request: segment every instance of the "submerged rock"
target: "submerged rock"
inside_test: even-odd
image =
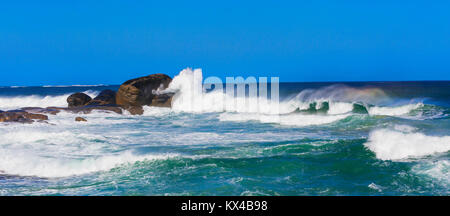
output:
[[[76,117],[75,120],[75,121],[80,122],[86,122],[88,121],[84,118],[80,117]]]
[[[79,113],[88,114],[95,110],[107,112],[113,112],[118,114],[122,114],[123,112],[122,108],[116,105],[89,105],[85,106],[75,107],[70,108],[62,107],[49,107],[45,109],[52,109],[60,111],[64,111],[72,113]]]
[[[104,90],[96,97],[90,101],[86,104],[84,105],[115,105],[116,103],[116,92],[108,89],[109,90]]]
[[[94,106],[88,105],[90,106],[76,107],[78,108],[67,109],[66,111],[74,113],[79,113],[88,114],[92,112],[93,111],[98,111],[113,112],[118,114],[122,114],[123,112],[122,108],[118,106],[114,105],[108,105]]]
[[[131,107],[140,107],[146,105],[151,106],[155,106],[170,107],[170,101],[173,95],[173,94],[160,95],[156,94],[156,90],[162,90],[168,87],[169,83],[173,80],[167,75],[163,74],[154,74],[147,76],[134,79],[127,81],[121,85],[116,95],[116,103],[121,106],[128,110]]]
[[[30,113],[47,114],[55,115],[60,112],[60,110],[58,109],[47,108],[33,107],[24,107],[20,109],[22,110]]]
[[[80,93],[75,93],[71,95],[67,98],[68,106],[70,108],[76,107],[83,106],[90,102],[92,99],[90,96],[84,93],[82,93],[78,92]]]
[[[53,107],[49,107],[46,109],[55,109],[60,111],[64,111],[72,113],[79,113],[88,114],[95,110],[107,112],[113,112],[118,114],[122,114],[123,112],[122,108],[116,105],[101,105],[97,106],[93,105],[89,105],[87,106],[75,107],[71,108]]]

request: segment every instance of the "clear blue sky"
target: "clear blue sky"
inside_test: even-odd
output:
[[[450,1],[366,1],[374,3],[356,3],[361,1],[247,1],[169,1],[100,1],[18,1],[3,1],[0,7],[0,86],[17,85],[92,84],[119,84],[131,78],[156,73],[165,73],[173,76],[186,67],[203,68],[204,76],[279,76],[281,81],[336,81],[381,80],[450,80]]]

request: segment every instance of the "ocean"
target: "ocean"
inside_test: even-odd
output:
[[[87,114],[75,114],[64,112],[49,116],[48,123],[36,122],[32,124],[0,123],[0,195],[225,195],[450,195],[450,81],[426,82],[363,82],[279,83],[281,114],[275,116],[269,112],[242,112],[238,110],[218,110],[202,105],[202,110],[184,109],[183,103],[170,108],[145,107],[143,116],[98,112]],[[92,86],[0,87],[0,110],[4,111],[27,107],[67,106],[66,98],[72,93],[83,92],[94,98],[103,89],[117,90],[119,85],[99,85]],[[87,118],[87,122],[74,122],[76,116]]]

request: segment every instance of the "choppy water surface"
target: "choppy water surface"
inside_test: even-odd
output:
[[[282,114],[278,117],[266,112],[247,113],[234,110],[185,110],[176,105],[174,109],[147,107],[143,116],[122,115],[99,112],[83,115],[62,112],[56,115],[49,115],[49,124],[43,123],[26,124],[0,123],[0,195],[450,195],[450,82],[399,82],[395,83],[284,83],[280,84]],[[66,106],[65,100],[70,93],[82,91],[94,96],[103,89],[117,90],[118,86],[70,86],[66,87],[0,87],[0,111],[29,106]],[[79,115],[89,120],[85,124],[73,121]]]

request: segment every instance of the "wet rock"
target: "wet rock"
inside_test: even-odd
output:
[[[115,105],[116,103],[116,92],[111,90],[103,90],[99,95],[87,103],[86,105]]]
[[[174,94],[172,93],[167,93],[169,94],[164,94],[156,95],[152,100],[151,106],[162,107],[171,107],[171,102]]]
[[[170,107],[170,99],[172,95],[168,94],[164,96],[157,95],[156,92],[158,90],[162,90],[167,88],[172,79],[168,75],[162,74],[154,74],[147,76],[134,79],[127,81],[121,85],[116,95],[116,103],[121,106],[125,108],[132,107],[138,107],[146,105],[151,106],[159,106]]]
[[[32,123],[35,121],[33,120],[43,121],[48,120],[48,116],[41,114],[39,114],[29,113],[22,110],[13,110],[9,111],[0,113],[0,122],[9,122],[28,123]]]
[[[76,117],[75,120],[75,121],[80,122],[86,122],[88,121],[84,118],[80,117]]]
[[[86,104],[92,100],[92,98],[88,95],[84,93],[82,93],[78,92],[80,93],[75,93],[71,95],[67,98],[68,106],[70,108],[82,106],[86,105]]]
[[[42,114],[38,114],[30,113],[26,112],[24,115],[24,117],[28,118],[29,119],[37,120],[41,120],[43,121],[48,120],[48,116]]]
[[[131,114],[134,115],[142,115],[144,112],[143,108],[140,106],[130,106],[125,109]]]

